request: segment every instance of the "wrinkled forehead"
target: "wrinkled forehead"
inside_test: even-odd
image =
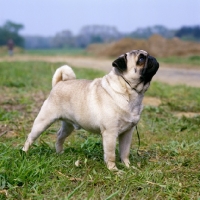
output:
[[[142,50],[133,50],[125,54],[130,55],[132,55],[137,56],[141,54],[148,55],[148,53],[146,51]]]

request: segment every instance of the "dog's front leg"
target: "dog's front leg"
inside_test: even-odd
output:
[[[119,148],[121,161],[125,164],[126,167],[129,167],[130,165],[129,157],[130,151],[131,142],[132,140],[133,128],[131,128],[131,129],[125,132],[119,136]]]
[[[115,163],[115,154],[116,142],[117,134],[116,134],[111,131],[106,131],[108,130],[104,131],[102,135],[103,137],[103,142],[104,156],[104,160],[106,164],[108,169],[111,170],[118,170]]]

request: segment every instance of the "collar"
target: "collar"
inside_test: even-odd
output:
[[[141,92],[136,89],[139,84],[142,82],[139,82],[136,86],[136,87],[132,88],[131,84],[128,82],[130,81],[128,81],[121,75],[120,75],[123,79],[130,87],[133,91],[134,90],[139,94]]]

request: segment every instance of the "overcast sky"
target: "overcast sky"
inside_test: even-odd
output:
[[[10,20],[16,23],[24,24],[24,30],[20,32],[24,35],[31,35],[52,36],[63,30],[71,30],[73,34],[77,34],[84,25],[105,25],[114,26],[121,32],[129,33],[140,27],[144,27],[156,25],[163,25],[169,28],[179,28],[184,25],[200,25],[200,0],[0,0],[0,27],[6,20]]]

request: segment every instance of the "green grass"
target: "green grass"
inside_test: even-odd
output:
[[[65,63],[25,62],[5,62],[0,64],[0,134],[2,134],[0,138],[0,199],[76,199],[164,199],[200,199],[200,194],[199,190],[200,184],[200,116],[189,118],[184,117],[180,118],[175,117],[172,113],[181,111],[190,112],[200,112],[200,108],[199,89],[185,86],[170,86],[166,84],[155,82],[152,83],[147,95],[148,96],[160,98],[162,102],[159,107],[146,106],[143,112],[138,127],[141,139],[140,156],[137,155],[137,151],[138,143],[136,134],[134,134],[130,157],[131,163],[134,168],[127,169],[119,162],[118,150],[116,150],[118,168],[125,172],[120,175],[107,170],[103,160],[103,156],[102,141],[100,136],[89,133],[83,130],[77,131],[66,140],[64,153],[61,156],[56,154],[54,146],[56,138],[56,133],[59,127],[59,123],[55,123],[46,131],[42,135],[26,155],[21,149],[30,130],[34,119],[39,111],[41,105],[51,89],[51,79],[55,69]],[[91,79],[102,76],[104,72],[87,69],[82,69],[74,68],[78,78],[84,78]],[[78,159],[80,163],[79,166],[74,165]]]
[[[55,63],[37,62],[1,62],[0,64],[1,74],[0,85],[9,88],[17,88],[18,90],[26,92],[30,90],[30,89],[35,91],[36,90],[50,91],[51,87],[51,80],[54,73],[56,69],[57,68],[67,63],[59,63],[53,64]],[[91,69],[87,69],[81,68],[82,69],[73,68],[76,74],[77,78],[93,79],[93,78],[102,76],[105,74],[101,71]]]
[[[14,55],[20,54],[23,55],[43,56],[66,56],[64,55],[71,56],[91,56],[93,55],[85,50],[86,49],[80,48],[67,48],[49,49],[19,49],[17,46],[14,50]],[[5,47],[1,47],[0,45],[0,56],[7,56],[8,54],[6,45]]]
[[[163,62],[169,64],[182,64],[187,65],[187,64],[191,65],[200,66],[200,56],[198,55],[192,55],[194,56],[182,57],[173,57],[159,58],[158,61]]]
[[[162,100],[162,106],[166,106],[170,108],[172,112],[173,111],[194,112],[200,112],[200,89],[198,88],[192,88],[188,86],[182,85],[170,86],[166,84],[157,82],[152,82],[150,90],[147,91],[147,95],[159,98]]]

